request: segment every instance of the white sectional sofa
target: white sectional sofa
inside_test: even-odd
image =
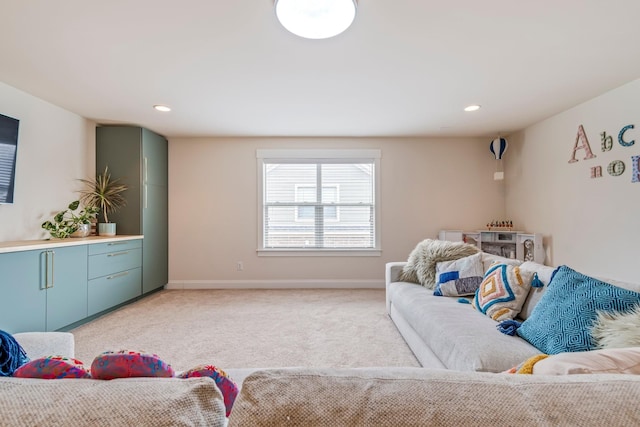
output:
[[[519,336],[511,336],[501,333],[497,328],[498,322],[478,312],[470,304],[461,304],[457,298],[434,296],[433,291],[419,284],[402,281],[401,277],[405,262],[386,263],[386,300],[387,312],[423,367],[428,368],[483,372],[503,372],[542,352]],[[519,320],[526,320],[530,315],[547,288],[555,268],[529,261],[519,264],[520,270],[536,273],[544,286],[539,288],[531,288],[518,317]],[[520,263],[517,261],[482,252],[482,260],[485,271],[495,262]],[[640,286],[636,284],[607,280],[611,284],[638,292]]]
[[[477,425],[508,426],[621,426],[640,425],[640,413],[635,408],[640,397],[640,376],[615,374],[583,375],[515,375],[468,371],[496,369],[498,365],[511,366],[511,361],[493,356],[492,350],[510,353],[513,360],[522,361],[520,356],[538,352],[525,346],[511,353],[502,338],[489,344],[480,340],[470,344],[467,339],[474,333],[494,334],[495,322],[450,298],[433,297],[428,289],[415,284],[394,281],[401,264],[394,263],[387,268],[388,286],[388,306],[395,322],[404,321],[401,332],[416,339],[411,345],[425,367],[463,366],[464,370],[411,368],[314,369],[310,368],[271,369],[258,371],[230,369],[226,372],[242,386],[230,417],[226,419],[222,395],[211,378],[133,378],[113,380],[53,380],[0,378],[0,426],[96,426],[170,426],[179,425],[236,427],[285,426],[323,427],[329,425],[352,426],[421,426],[430,425],[455,426]],[[14,335],[31,358],[55,354],[73,357],[73,335],[66,333],[30,333]],[[416,332],[413,325],[420,318],[407,313],[412,301],[447,318],[421,317],[425,323],[451,324],[447,316],[461,316],[472,320],[454,330],[463,336],[457,341],[443,326],[435,336]],[[457,357],[451,352],[448,359],[440,351],[429,346],[440,336],[448,337],[452,349],[461,353]],[[536,268],[545,284],[552,268],[524,263],[520,268]],[[533,290],[523,311],[530,312],[543,290]],[[479,357],[468,352],[472,347],[484,356]],[[506,337],[510,344],[519,337]]]

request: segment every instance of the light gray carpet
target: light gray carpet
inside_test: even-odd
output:
[[[106,350],[141,350],[156,354],[178,370],[185,370],[200,364],[213,364],[222,368],[314,367],[347,367],[420,366],[386,313],[384,289],[320,289],[316,290],[164,290],[72,330],[76,343],[76,358],[89,366],[95,356]]]

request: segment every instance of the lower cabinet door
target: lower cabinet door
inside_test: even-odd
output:
[[[53,331],[81,320],[87,317],[87,257],[88,252],[87,245],[70,247],[52,249],[53,255],[50,259],[50,266],[53,276],[46,293],[47,304],[46,315],[46,331]]]
[[[88,315],[90,316],[137,297],[141,295],[141,268],[136,268],[131,270],[127,270],[90,280],[88,284]]]
[[[46,325],[46,291],[44,283],[44,272],[46,258],[43,251],[37,250],[25,251],[0,254],[0,329],[10,333],[34,331],[45,331]]]

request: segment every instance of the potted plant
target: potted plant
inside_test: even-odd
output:
[[[52,237],[56,238],[79,237],[85,237],[89,235],[91,222],[96,216],[99,210],[96,206],[87,206],[79,210],[81,201],[77,200],[70,203],[67,209],[56,214],[52,220],[48,220],[42,223],[41,227],[49,232]]]
[[[95,180],[87,179],[79,179],[86,185],[85,189],[80,191],[81,196],[80,199],[85,205],[95,207],[101,212],[101,219],[104,221],[98,223],[98,234],[105,236],[114,236],[116,233],[116,224],[109,221],[108,215],[127,205],[122,193],[128,189],[126,185],[120,182],[120,178],[112,179],[108,166],[105,166],[104,172],[96,175]]]

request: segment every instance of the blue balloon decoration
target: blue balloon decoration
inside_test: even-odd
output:
[[[506,151],[508,146],[507,140],[504,138],[495,138],[490,144],[490,150],[494,155],[496,159],[496,160],[500,160]]]

